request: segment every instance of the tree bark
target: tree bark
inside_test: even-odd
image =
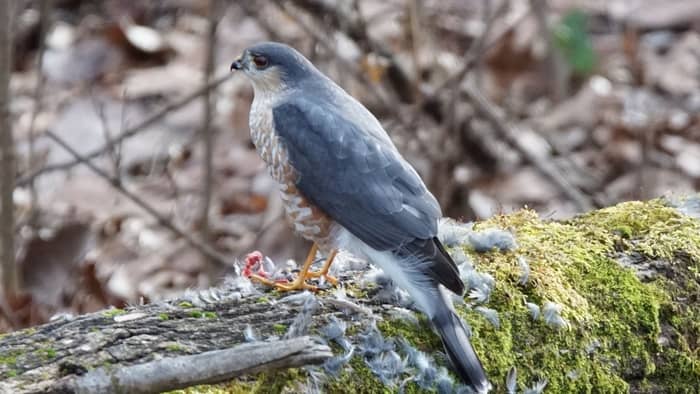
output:
[[[74,317],[66,316],[45,325],[0,336],[0,393],[38,393],[115,392],[117,387],[124,392],[159,392],[166,389],[175,389],[203,383],[213,383],[245,374],[322,362],[332,355],[327,346],[312,345],[307,335],[310,326],[319,327],[329,316],[340,314],[340,310],[350,308],[370,312],[372,307],[362,307],[333,300],[318,305],[307,325],[295,323],[304,307],[297,302],[273,299],[256,292],[242,298],[238,289],[223,287],[190,294],[183,299],[132,307],[125,310],[113,309]],[[183,356],[201,355],[213,365],[215,360],[231,359],[225,354],[206,354],[228,348],[235,354],[246,349],[233,348],[246,342],[244,331],[251,330],[259,337],[273,340],[284,335],[287,340],[273,343],[276,358],[263,357],[261,362],[245,364],[229,363],[230,369],[204,379],[201,374],[190,374],[190,379],[161,379],[154,381],[147,377],[153,371],[173,371],[174,366],[200,364],[203,360],[178,359]],[[103,387],[118,377],[121,382],[119,386]],[[255,349],[259,354],[270,350],[266,347]],[[153,364],[160,359],[169,361],[164,364]],[[245,345],[264,344],[268,342],[257,341]],[[380,306],[374,305],[374,311],[380,314]],[[183,374],[177,373],[171,376],[181,378]],[[300,295],[290,295],[293,300]]]
[[[9,87],[12,62],[12,14],[14,1],[1,1],[0,6],[0,259],[2,263],[2,285],[5,295],[12,300],[17,296],[19,281],[15,261],[14,234],[14,210],[13,197],[15,172],[14,145],[10,115],[10,100]]]

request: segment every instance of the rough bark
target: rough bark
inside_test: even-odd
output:
[[[10,99],[9,88],[12,60],[12,17],[14,1],[2,1],[0,5],[0,259],[2,263],[2,287],[6,296],[10,299],[14,299],[17,294],[19,283],[15,261],[14,236],[14,210],[13,197],[15,175],[14,142],[10,117]]]
[[[94,390],[82,390],[90,380],[78,382],[68,380],[98,368],[101,374],[109,374],[123,367],[148,364],[163,357],[175,357],[183,355],[193,355],[229,348],[245,343],[244,333],[247,328],[267,338],[281,335],[294,321],[302,306],[282,302],[271,304],[267,297],[254,293],[243,298],[234,288],[221,288],[190,295],[184,299],[127,308],[126,310],[114,309],[75,317],[65,316],[52,323],[6,335],[0,339],[0,392],[26,393],[71,392],[114,392],[94,385]],[[192,379],[182,382],[170,382],[170,386],[159,386],[154,390],[142,390],[137,392],[160,392],[165,387],[172,389],[225,380],[241,374],[283,367],[300,366],[299,360],[286,360],[281,363],[250,366],[237,373],[222,374],[218,379]],[[301,358],[308,364],[319,363],[331,355],[327,347],[321,347]],[[328,304],[320,305],[313,317],[316,322],[322,321],[327,315],[338,313],[337,309]],[[145,368],[139,371],[119,372],[119,376],[145,373]],[[132,383],[124,383],[121,387],[128,388],[127,392],[134,392]],[[307,344],[308,337],[298,339]],[[282,354],[285,347],[281,345],[278,350]]]

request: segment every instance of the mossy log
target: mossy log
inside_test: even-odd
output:
[[[487,299],[478,304],[467,294],[457,310],[471,327],[473,343],[498,392],[505,392],[508,372],[518,368],[510,383],[520,390],[546,379],[545,392],[658,393],[697,393],[700,380],[700,224],[700,200],[695,197],[674,201],[628,202],[563,221],[545,221],[527,209],[474,224],[467,231],[476,233],[494,228],[511,232],[518,247],[479,253],[466,236],[449,250],[469,261],[477,271],[491,276],[495,283]],[[401,338],[428,355],[432,363],[445,364],[440,342],[422,316],[387,303],[378,286],[364,284],[358,272],[344,272],[346,298],[339,300],[333,291],[319,292],[317,308],[309,309],[275,292],[249,294],[232,285],[191,294],[182,299],[75,317],[12,333],[0,338],[0,392],[52,392],[57,383],[87,371],[139,364],[158,359],[232,347],[246,341],[246,329],[262,338],[324,334],[323,327],[335,318],[347,323],[346,340],[351,344],[360,344],[373,323],[385,338]],[[327,392],[359,392],[380,393],[397,391],[420,392],[427,387],[416,378],[417,371],[407,360],[392,379],[379,375],[362,351],[351,353],[336,372],[319,366],[253,373],[220,384],[188,388],[185,392],[308,392],[312,387]],[[554,315],[533,317],[533,306],[556,305]],[[298,326],[304,312],[309,317],[302,328]],[[332,345],[337,356],[345,353],[340,347]]]

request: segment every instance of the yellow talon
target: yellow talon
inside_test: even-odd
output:
[[[279,291],[308,290],[314,291],[318,290],[317,286],[311,285],[305,281],[309,278],[315,278],[323,276],[327,281],[333,285],[337,285],[338,279],[328,274],[331,265],[337,253],[336,249],[329,255],[320,271],[309,271],[310,268],[314,261],[319,246],[315,242],[311,248],[303,265],[298,275],[292,283],[279,283],[255,274],[250,275],[250,279],[266,285],[272,287]]]

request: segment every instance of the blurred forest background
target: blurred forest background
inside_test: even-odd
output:
[[[294,0],[272,1],[181,0],[15,1],[0,4],[0,64],[0,128],[3,296],[0,300],[0,333],[48,321],[54,314],[82,314],[110,306],[150,302],[178,294],[190,287],[209,287],[235,271],[241,259],[256,248],[277,262],[302,258],[306,244],[293,236],[282,215],[278,193],[250,142],[247,121],[253,91],[242,75],[230,75],[229,66],[247,46],[262,40],[282,41],[295,47],[376,114],[396,143],[421,174],[448,216],[470,221],[528,206],[545,217],[562,218],[619,201],[693,192],[700,179],[700,3],[696,0]]]

